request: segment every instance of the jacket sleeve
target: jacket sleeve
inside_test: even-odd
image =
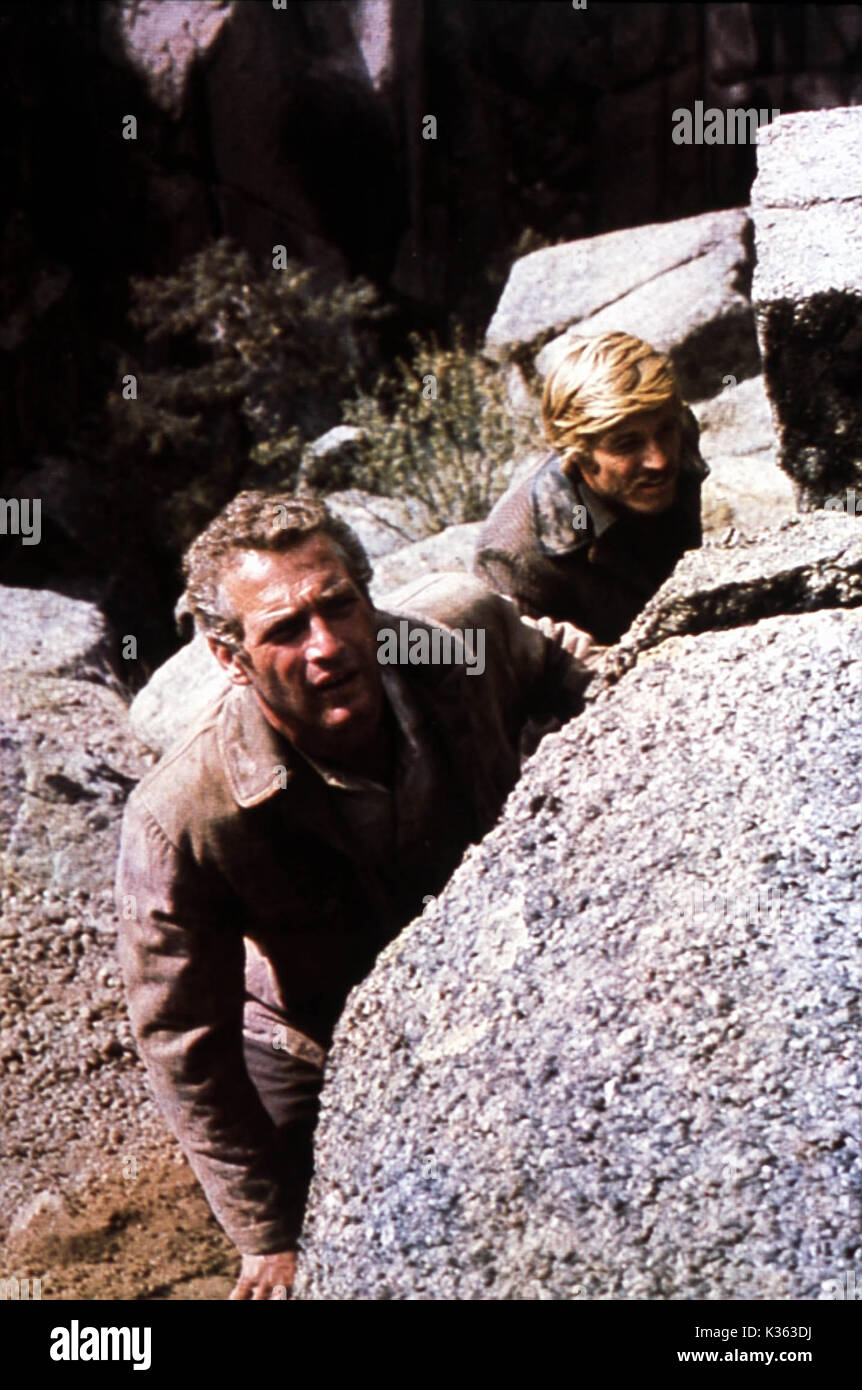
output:
[[[276,1157],[276,1130],[247,1074],[243,1058],[244,946],[227,887],[172,844],[144,803],[134,793],[125,811],[116,886],[120,922],[119,953],[133,1030],[162,1112],[190,1162],[218,1222],[243,1254],[273,1253],[295,1248],[306,1194],[288,1179]]]
[[[593,646],[588,636],[569,624],[555,624],[548,620],[533,620],[519,616],[517,607],[513,601],[497,594],[486,594],[477,604],[476,624],[483,616],[487,627],[495,633],[499,656],[517,690],[524,720],[539,724],[549,721],[565,722],[584,709],[584,694],[604,649]],[[587,638],[588,646],[578,642],[581,637]]]
[[[511,556],[499,549],[495,549],[488,545],[480,545],[476,552],[473,563],[473,574],[493,590],[502,595],[513,597],[516,595],[518,586],[514,562]]]
[[[481,529],[473,561],[473,573],[484,584],[497,593],[517,599],[522,612],[528,610],[529,604],[524,602],[523,586],[518,559],[519,552],[530,539],[530,519],[529,496],[522,484],[499,499]]]
[[[570,624],[521,617],[515,601],[491,590],[475,576],[454,572],[426,576],[391,593],[383,602],[395,612],[403,612],[453,629],[478,628],[486,635],[489,660],[500,682],[500,692],[507,691],[506,703],[519,709],[522,721],[554,719],[563,722],[583,708],[583,694],[605,649],[594,645],[590,636]]]

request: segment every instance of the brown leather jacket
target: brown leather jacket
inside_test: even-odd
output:
[[[401,666],[451,789],[440,809],[438,837],[427,863],[382,877],[351,844],[327,783],[264,719],[249,689],[232,687],[135,789],[126,807],[116,888],[121,926],[119,948],[133,1028],[162,1110],[188,1156],[220,1224],[244,1254],[289,1249],[297,1237],[286,1216],[288,1196],[273,1150],[273,1126],[244,1067],[241,1044],[244,1015],[258,1002],[326,1048],[347,993],[369,970],[378,951],[422,908],[422,896],[439,892],[467,846],[490,829],[519,773],[519,732],[529,716],[567,718],[580,708],[587,668],[518,617],[515,607],[465,575],[458,579],[467,598],[464,626],[485,627],[485,672],[469,675],[463,666]],[[379,626],[396,626],[401,617],[378,612]],[[411,629],[428,625],[410,617]]]
[[[677,498],[668,511],[657,517],[618,516],[581,481],[573,482],[563,473],[559,457],[551,452],[527,478],[510,489],[493,508],[480,534],[474,564],[475,573],[499,593],[512,596],[525,616],[571,622],[602,644],[616,643],[669,574],[684,551],[701,545],[700,489],[708,470],[698,451],[699,428],[692,411],[686,410]],[[573,524],[576,506],[582,507],[579,517],[587,525],[579,528]]]

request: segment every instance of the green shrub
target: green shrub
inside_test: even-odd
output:
[[[537,444],[531,424],[512,412],[502,372],[480,355],[466,348],[463,330],[455,328],[453,347],[441,347],[436,339],[425,340],[411,334],[412,358],[396,360],[395,373],[379,379],[374,395],[360,392],[343,406],[344,421],[363,430],[362,464],[355,485],[383,494],[420,499],[428,510],[430,530],[483,519],[506,487],[519,454]]]
[[[180,545],[234,492],[247,485],[289,485],[295,478],[304,446],[338,421],[341,400],[372,380],[379,360],[374,324],[389,311],[378,304],[375,289],[363,281],[333,284],[317,272],[290,260],[283,270],[256,267],[250,254],[221,239],[190,257],[174,275],[132,281],[131,322],[142,331],[146,346],[139,362],[126,353],[118,366],[118,385],[107,401],[108,454],[124,468],[134,459],[143,460],[157,491],[167,495],[166,522]],[[119,378],[129,374],[137,377],[137,399],[123,399]]]
[[[182,549],[226,500],[245,486],[288,488],[304,482],[309,445],[342,418],[363,432],[355,469],[348,464],[350,484],[378,493],[421,500],[429,531],[483,518],[506,486],[518,453],[536,443],[531,431],[511,412],[501,371],[466,346],[463,328],[454,328],[451,347],[410,335],[411,353],[381,375],[377,322],[389,313],[366,282],[336,283],[293,261],[284,270],[256,266],[250,254],[221,239],[191,256],[174,275],[133,280],[130,319],[144,337],[139,359],[124,353],[117,367],[117,383],[93,437],[95,452],[145,494],[147,510],[172,547]],[[344,468],[328,477],[325,464],[317,469],[316,489],[324,492],[345,483]],[[124,399],[120,379],[132,373],[137,379],[137,398]]]

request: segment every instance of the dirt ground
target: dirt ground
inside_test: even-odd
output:
[[[77,1191],[64,1193],[62,1211],[53,1209],[35,1217],[24,1232],[10,1239],[3,1265],[4,1277],[40,1279],[42,1300],[70,1299],[131,1301],[222,1300],[228,1297],[238,1269],[238,1255],[210,1215],[197,1181],[185,1161],[156,1155],[139,1159],[135,1176],[108,1176],[90,1180]]]

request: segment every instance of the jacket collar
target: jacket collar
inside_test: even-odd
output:
[[[231,791],[238,804],[244,808],[253,807],[267,800],[290,781],[295,774],[296,753],[289,741],[277,732],[266,720],[250,686],[231,686],[224,699],[218,721],[218,746]]]
[[[603,535],[618,519],[617,514],[581,480],[574,485],[563,471],[560,458],[553,453],[537,473],[532,489],[532,503],[535,531],[542,549],[547,554],[555,555],[574,552]],[[584,506],[586,513],[586,527],[575,527],[575,506]]]

